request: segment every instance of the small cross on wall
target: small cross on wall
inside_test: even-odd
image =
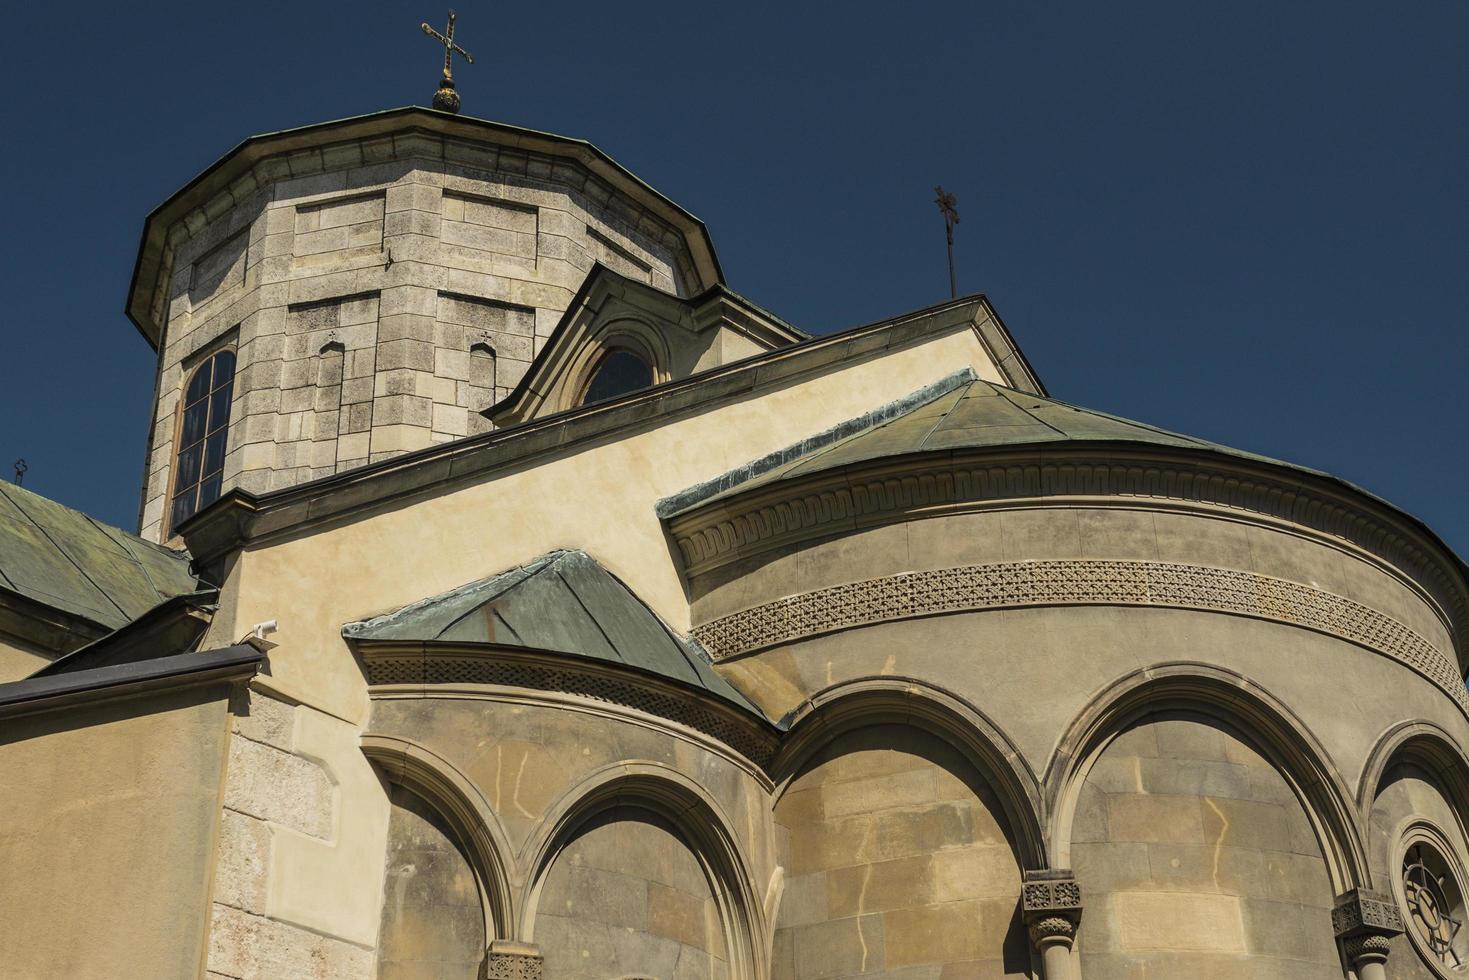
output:
[[[463,48],[454,41],[456,13],[453,9],[448,11],[447,31],[442,35],[426,22],[422,22],[420,26],[423,32],[440,43],[444,48],[444,63],[439,87],[433,98],[432,104],[433,108],[450,113],[458,113],[460,106],[460,100],[455,88],[452,76],[452,56],[457,53],[469,64],[475,63],[472,56]]]

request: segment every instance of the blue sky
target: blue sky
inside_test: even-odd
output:
[[[940,182],[960,199],[956,247],[960,292],[987,292],[1055,397],[1330,471],[1362,485],[1426,520],[1462,553],[1469,553],[1466,375],[1469,371],[1469,111],[1469,5],[1330,3],[579,4],[495,4],[460,2],[459,38],[478,60],[457,72],[465,113],[589,139],[709,224],[731,286],[811,332],[826,332],[926,305],[947,296],[942,221],[931,200]],[[429,100],[440,57],[417,23],[444,21],[444,8],[405,1],[250,5],[159,2],[130,8],[81,1],[63,12],[35,4],[10,9],[0,43],[6,151],[0,154],[7,226],[0,238],[0,476],[24,455],[27,487],[133,529],[153,376],[153,354],[121,312],[144,215],[246,135]]]

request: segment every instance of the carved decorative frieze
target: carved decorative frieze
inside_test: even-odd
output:
[[[756,719],[742,719],[734,710],[720,711],[699,697],[636,682],[599,671],[579,670],[569,664],[561,666],[479,656],[368,653],[362,657],[370,686],[462,684],[489,685],[573,695],[632,709],[672,721],[717,740],[760,766],[767,765],[776,747],[776,734],[762,730]]]
[[[1024,883],[1022,895],[1023,913],[1028,916],[1040,914],[1050,914],[1075,911],[1078,915],[1082,906],[1080,885],[1071,877],[1052,880],[1029,880]]]
[[[693,635],[717,661],[833,631],[894,620],[963,611],[1053,605],[1135,605],[1215,611],[1248,616],[1307,628],[1352,642],[1398,660],[1432,680],[1469,713],[1469,695],[1450,658],[1409,626],[1354,600],[1302,584],[1236,570],[1184,564],[1125,560],[1058,560],[975,565],[900,574],[801,593],[712,620],[694,629]]]
[[[918,516],[960,513],[1027,500],[1058,497],[1119,498],[1256,515],[1270,522],[1281,521],[1363,549],[1410,575],[1452,618],[1456,635],[1469,641],[1469,596],[1450,556],[1399,516],[1357,495],[1295,476],[1284,479],[1249,460],[1205,462],[1196,457],[1169,459],[1152,447],[1128,459],[1126,449],[1076,450],[1028,450],[1024,456],[987,451],[926,461],[885,461],[760,488],[671,517],[669,525],[682,554],[687,575],[698,576],[726,564],[858,527],[873,527]]]

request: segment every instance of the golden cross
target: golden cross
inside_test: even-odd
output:
[[[445,49],[443,75],[444,79],[452,79],[452,57],[455,52],[461,55],[469,65],[474,63],[471,55],[454,41],[456,13],[452,8],[448,13],[447,35],[441,34],[434,29],[426,22],[421,23],[421,28],[424,33],[433,38],[443,45]]]

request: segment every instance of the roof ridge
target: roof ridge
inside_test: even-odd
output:
[[[966,366],[891,402],[833,426],[659,500],[654,508],[659,519],[665,519],[721,493],[771,472],[798,459],[811,459],[823,454],[848,438],[875,430],[965,385],[979,380],[972,367]]]
[[[489,587],[498,580],[502,580],[521,572],[528,572],[526,578],[568,553],[563,549],[538,556],[522,564],[460,586],[420,599],[384,613],[347,623],[342,626],[341,632],[344,637],[354,636],[374,628],[385,626],[405,615],[452,598],[467,597]],[[506,586],[502,592],[508,592],[524,579],[520,579]],[[456,618],[450,626],[465,618],[461,616]]]

